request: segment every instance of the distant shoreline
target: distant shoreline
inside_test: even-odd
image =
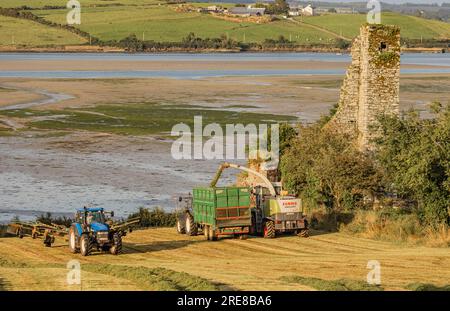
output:
[[[224,53],[307,53],[326,53],[349,54],[350,50],[344,50],[337,48],[316,48],[304,47],[282,48],[246,49],[248,50],[232,49],[175,49],[159,49],[144,51],[130,51],[126,49],[106,46],[82,46],[44,47],[36,47],[24,48],[8,46],[0,46],[0,54],[5,53],[100,53],[98,54],[107,53],[149,54],[171,54],[178,53],[201,54],[206,54],[215,53],[219,54]],[[402,53],[433,53],[437,54],[444,53],[450,53],[450,49],[440,48],[419,48],[402,48]]]

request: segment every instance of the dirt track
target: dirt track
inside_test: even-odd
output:
[[[357,238],[337,233],[329,234],[315,234],[306,240],[295,236],[286,236],[271,240],[256,238],[245,240],[226,239],[216,242],[205,242],[202,236],[190,237],[178,234],[171,228],[136,231],[124,238],[124,254],[119,256],[95,254],[88,257],[70,253],[64,240],[58,239],[53,248],[45,248],[40,240],[9,238],[0,239],[0,287],[9,290],[131,290],[148,289],[128,278],[117,277],[96,271],[97,265],[106,264],[111,269],[120,265],[133,267],[164,268],[174,273],[184,272],[233,289],[242,290],[315,290],[312,288],[279,280],[283,276],[313,277],[326,280],[346,279],[358,281],[365,281],[368,271],[366,267],[368,260],[378,260],[381,265],[381,275],[382,287],[386,290],[401,290],[410,283],[420,282],[441,285],[447,284],[450,277],[450,253],[447,249],[404,246],[390,243]],[[74,285],[70,286],[66,284],[67,264],[70,259],[80,260],[82,269],[82,285]],[[87,272],[82,267],[93,263],[97,264]],[[159,289],[155,284],[151,289]]]

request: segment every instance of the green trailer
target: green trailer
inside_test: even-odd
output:
[[[185,233],[189,235],[197,235],[200,229],[207,240],[216,240],[221,236],[233,236],[242,238],[246,238],[250,230],[251,224],[250,193],[250,189],[246,187],[196,187],[193,192],[191,208],[186,209],[178,220],[177,227],[179,233]]]

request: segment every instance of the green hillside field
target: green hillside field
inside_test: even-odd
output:
[[[85,39],[75,34],[61,29],[49,27],[35,22],[22,19],[13,18],[4,16],[0,16],[0,45],[15,45],[38,46],[52,46],[75,45],[87,43]]]
[[[103,41],[123,39],[133,33],[140,39],[151,40],[159,42],[179,42],[191,32],[202,38],[215,38],[225,35],[234,40],[247,43],[260,43],[267,39],[276,39],[283,36],[294,43],[302,45],[317,44],[333,45],[339,37],[350,39],[356,36],[359,30],[359,26],[365,22],[365,15],[357,14],[342,15],[337,14],[309,17],[301,17],[291,20],[282,18],[268,23],[239,22],[221,19],[208,14],[193,12],[177,12],[174,5],[162,4],[156,0],[82,0],[81,23],[78,28]],[[382,13],[382,23],[400,25],[403,39],[450,39],[450,23],[447,23],[391,13]],[[22,22],[12,23],[11,18],[7,19],[1,18],[0,27],[7,27],[6,35],[0,35],[0,45],[11,45],[11,33],[15,33],[15,41],[32,46],[48,44],[51,31],[50,26],[33,26],[33,33],[40,33],[30,37],[30,33],[24,30]],[[68,9],[43,7],[47,6],[63,7],[66,2],[61,0],[31,0],[26,2],[27,6],[33,8],[30,12],[49,21],[65,25]],[[2,0],[0,7],[20,7],[24,1],[14,0]],[[62,35],[57,42],[75,43]],[[69,37],[74,36],[67,31],[58,29],[58,32],[65,33]],[[210,4],[198,4],[194,6],[205,6]],[[222,4],[228,8],[232,4]]]

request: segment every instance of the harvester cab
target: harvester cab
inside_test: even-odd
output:
[[[115,216],[113,212],[105,212],[103,208],[86,208],[86,207],[77,211],[75,217],[75,221],[71,226],[69,230],[69,247],[72,253],[80,252],[84,256],[88,256],[96,246],[97,250],[110,251],[114,256],[120,253],[122,249],[122,232],[119,230],[114,230],[112,227],[112,221],[107,216],[109,213],[111,217]]]

